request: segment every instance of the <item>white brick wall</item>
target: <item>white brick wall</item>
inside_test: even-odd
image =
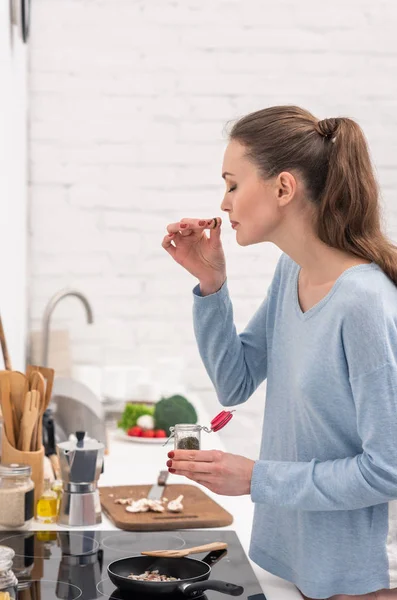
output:
[[[343,114],[357,118],[367,133],[382,186],[389,234],[397,238],[397,77],[397,3],[393,0],[336,0],[332,3],[286,0],[275,2],[228,0],[141,1],[133,0],[34,0],[30,66],[30,207],[31,327],[37,328],[48,298],[63,285],[75,285],[92,300],[97,324],[90,328],[84,326],[80,307],[71,301],[58,308],[53,324],[67,324],[71,330],[74,360],[102,365],[113,362],[150,361],[165,354],[186,356],[188,381],[211,401],[214,396],[195,347],[191,318],[191,288],[194,282],[159,246],[167,223],[185,216],[209,217],[218,214],[224,188],[220,175],[224,145],[223,128],[227,120],[271,104],[292,103],[302,105],[321,117]],[[235,244],[233,232],[226,227],[224,232],[231,291],[233,295],[237,325],[242,328],[265,294],[279,254],[276,248],[266,245],[242,249]],[[262,408],[262,392],[242,413],[253,419]]]

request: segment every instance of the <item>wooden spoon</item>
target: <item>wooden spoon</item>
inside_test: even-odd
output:
[[[24,374],[17,371],[12,371],[10,374],[11,402],[14,413],[14,431],[15,439],[19,441],[20,428],[23,412],[24,402],[26,394],[29,390],[28,386],[28,382]]]
[[[25,397],[25,401],[24,405],[18,444],[19,449],[26,452],[30,450],[33,431],[36,424],[39,413],[39,395],[37,391],[28,392]]]
[[[10,392],[10,384],[8,371],[0,376],[1,400],[1,405],[3,417],[3,421],[6,435],[10,444],[15,448],[16,444],[14,431],[13,412],[13,408],[11,403]]]
[[[167,550],[149,551],[145,551],[141,552],[142,555],[159,557],[163,557],[178,558],[187,556],[187,555],[216,550],[220,550],[227,549],[227,543],[223,542],[216,542],[203,545],[180,550]]]
[[[47,408],[51,400],[54,377],[54,369],[32,365],[28,365],[26,373],[28,378],[33,371],[38,371],[43,376],[46,381],[45,400],[45,407],[43,413]]]
[[[35,451],[40,449],[42,445],[42,425],[43,415],[45,408],[45,380],[42,374],[38,371],[31,371],[29,378],[29,383],[30,391],[37,391],[39,395],[38,401],[39,403],[39,414],[37,422],[32,435],[31,450]]]

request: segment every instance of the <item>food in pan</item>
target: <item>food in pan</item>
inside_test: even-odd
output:
[[[161,575],[157,569],[153,571],[146,571],[142,574],[138,575],[131,573],[128,577],[128,579],[139,581],[164,582],[173,581],[178,581],[181,579],[162,574]]]

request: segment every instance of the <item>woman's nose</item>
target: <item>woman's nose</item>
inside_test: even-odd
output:
[[[228,204],[225,196],[222,201],[220,206],[221,210],[226,212],[231,210],[231,208]]]

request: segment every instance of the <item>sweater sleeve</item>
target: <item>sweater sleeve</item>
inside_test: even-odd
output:
[[[268,301],[265,299],[242,333],[237,334],[233,317],[233,309],[226,282],[217,293],[202,297],[198,285],[193,292],[194,296],[193,315],[194,329],[201,357],[208,374],[215,388],[220,403],[225,406],[232,406],[245,402],[267,376],[267,345],[266,326]]]
[[[252,502],[269,504],[298,510],[321,511],[359,509],[397,499],[397,367],[395,362],[389,362],[372,372],[350,379],[357,415],[357,428],[362,441],[363,452],[355,456],[321,462],[315,459],[309,462],[257,461],[254,466],[251,488]]]

